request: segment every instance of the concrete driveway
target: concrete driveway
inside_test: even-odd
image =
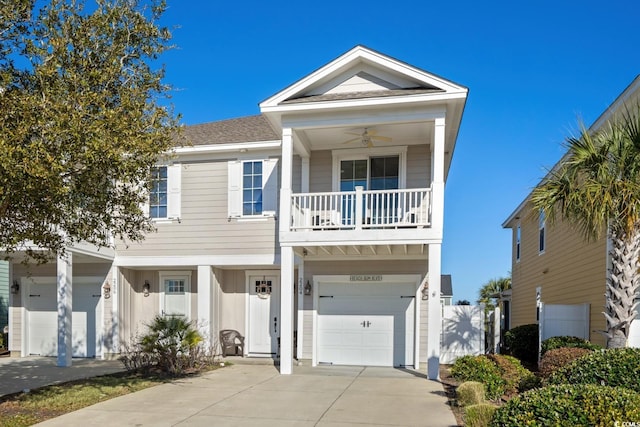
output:
[[[295,367],[293,375],[281,376],[273,365],[232,365],[195,378],[183,379],[103,402],[40,424],[44,426],[276,426],[421,426],[448,427],[456,424],[440,383],[427,380],[422,373],[404,369],[349,367]]]

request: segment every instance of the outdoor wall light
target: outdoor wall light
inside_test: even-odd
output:
[[[19,292],[20,288],[19,282],[16,280],[14,280],[12,285],[11,288],[11,292],[12,294],[16,294]]]
[[[311,295],[312,289],[311,285],[308,279],[304,287],[304,294],[307,295]]]
[[[145,280],[144,284],[142,288],[143,292],[143,295],[146,297],[148,297],[150,293],[150,284],[148,280]]]
[[[107,282],[105,282],[103,286],[103,294],[105,299],[109,299],[111,295],[111,287],[109,283]]]

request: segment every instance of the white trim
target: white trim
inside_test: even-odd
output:
[[[159,304],[160,302],[159,313],[164,315],[165,295],[164,279],[172,279],[185,280],[185,295],[186,305],[185,310],[187,319],[192,321],[191,302],[191,297],[192,293],[191,290],[192,270],[181,270],[176,271],[159,271]]]
[[[342,283],[359,284],[374,283],[366,280],[356,280],[352,281],[350,275],[313,275],[313,282],[312,330],[313,331],[312,348],[312,366],[317,366],[317,345],[318,335],[317,331],[318,323],[318,291],[320,283]],[[419,306],[420,286],[422,282],[422,277],[418,274],[382,274],[380,282],[388,284],[402,284],[415,283],[416,289],[416,297],[414,303],[414,321],[419,323],[420,317]],[[419,358],[415,356],[420,354],[420,329],[414,326],[414,369],[417,369]]]
[[[241,150],[262,150],[279,148],[281,145],[281,140],[273,140],[271,141],[250,142],[242,143],[227,143],[212,145],[203,145],[184,147],[178,147],[173,149],[172,152],[176,154],[202,154],[228,152],[241,152]]]
[[[250,356],[249,350],[249,346],[250,334],[249,326],[250,290],[250,276],[276,276],[278,284],[279,291],[281,292],[280,281],[280,270],[275,269],[273,270],[245,270],[245,324],[244,333],[245,341],[244,352],[243,356]]]
[[[332,150],[332,192],[340,191],[340,162],[347,160],[367,160],[367,186],[369,186],[370,174],[370,157],[381,157],[398,155],[399,159],[399,165],[398,188],[403,190],[406,186],[406,160],[407,146],[392,146],[390,147],[376,147],[368,148],[340,149]]]
[[[117,256],[114,260],[114,265],[120,267],[159,267],[176,266],[174,267],[205,265],[210,265],[218,267],[233,266],[263,266],[268,265],[279,266],[281,256],[273,254],[247,254],[245,255],[207,255],[185,256]]]

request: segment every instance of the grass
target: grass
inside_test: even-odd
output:
[[[0,427],[14,427],[29,426],[94,404],[170,381],[167,377],[143,375],[129,372],[98,377],[43,387],[27,393],[21,393],[0,398]]]

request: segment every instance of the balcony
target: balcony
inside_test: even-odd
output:
[[[343,245],[360,244],[372,245],[402,243],[406,244],[419,242],[437,237],[432,229],[432,215],[433,197],[431,188],[380,190],[366,190],[357,186],[355,191],[312,193],[299,193],[291,195],[291,222],[288,232],[281,234],[281,242],[296,245],[316,244],[320,245],[329,244]]]

